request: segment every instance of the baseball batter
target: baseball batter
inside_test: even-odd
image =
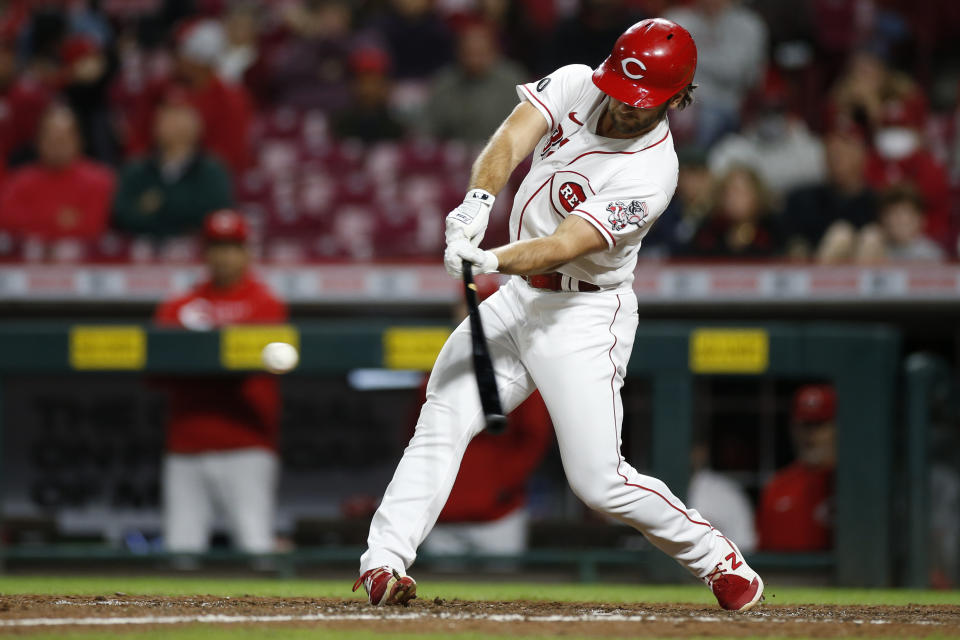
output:
[[[618,39],[611,54],[595,71],[584,65],[565,66],[539,81],[517,87],[521,102],[496,131],[475,163],[465,201],[447,217],[445,265],[450,274],[459,278],[463,259],[473,264],[477,273],[499,272],[516,276],[480,307],[504,409],[509,412],[538,388],[551,414],[566,475],[574,492],[590,507],[631,525],[710,587],[724,609],[746,610],[760,601],[764,589],[760,577],[747,565],[735,544],[675,497],[661,480],[639,474],[621,456],[621,390],[638,323],[638,303],[631,286],[640,242],[674,195],[678,164],[666,115],[669,108],[682,109],[692,101],[697,53],[691,34],[671,21],[652,19],[635,24]],[[483,417],[472,367],[469,323],[465,322],[447,340],[432,371],[417,427],[373,520],[355,591],[362,583],[372,604],[404,603],[416,595],[416,582],[405,573],[445,504],[467,444],[483,427]],[[515,167],[532,151],[533,163],[516,196],[510,219],[511,243],[488,252],[479,248],[492,204]]]

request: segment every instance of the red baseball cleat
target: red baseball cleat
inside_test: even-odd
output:
[[[719,604],[723,609],[733,611],[745,611],[750,609],[763,599],[763,582],[759,575],[748,566],[737,548],[731,541],[723,538],[730,548],[730,552],[717,563],[712,571],[703,579],[711,588]]]
[[[368,602],[373,605],[385,605],[406,604],[411,600],[416,598],[416,582],[411,576],[400,576],[398,572],[388,567],[379,567],[364,572],[355,583],[353,587],[354,592],[363,584],[368,596]]]

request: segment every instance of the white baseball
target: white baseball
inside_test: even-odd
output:
[[[299,359],[299,355],[297,349],[293,346],[284,342],[273,342],[266,345],[263,349],[261,355],[262,362],[265,368],[270,372],[276,374],[280,374],[288,372],[297,366]]]

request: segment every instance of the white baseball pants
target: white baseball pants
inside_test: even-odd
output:
[[[216,515],[225,517],[232,544],[238,549],[250,553],[272,553],[275,548],[273,528],[279,465],[276,454],[261,448],[248,448],[236,450],[195,454],[169,454],[164,458],[163,475],[164,537],[166,550],[175,553],[195,553],[207,551]]]
[[[729,549],[719,533],[693,509],[688,509],[660,480],[637,473],[620,454],[623,409],[620,394],[638,323],[637,302],[634,292],[548,292],[537,290],[515,277],[481,305],[480,310],[505,411],[511,411],[538,388],[552,418],[567,480],[575,494],[590,507],[637,528],[655,545],[702,579]],[[417,549],[433,527],[451,489],[467,444],[485,426],[472,367],[470,324],[465,320],[447,340],[433,369],[414,436],[409,443],[373,519],[368,539],[368,549],[361,558],[361,571],[387,565],[403,573],[415,560]]]

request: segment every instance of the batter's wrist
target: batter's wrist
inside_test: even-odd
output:
[[[486,205],[491,208],[497,196],[484,189],[480,188],[474,188],[467,191],[464,199],[464,203],[473,202],[478,202]]]

